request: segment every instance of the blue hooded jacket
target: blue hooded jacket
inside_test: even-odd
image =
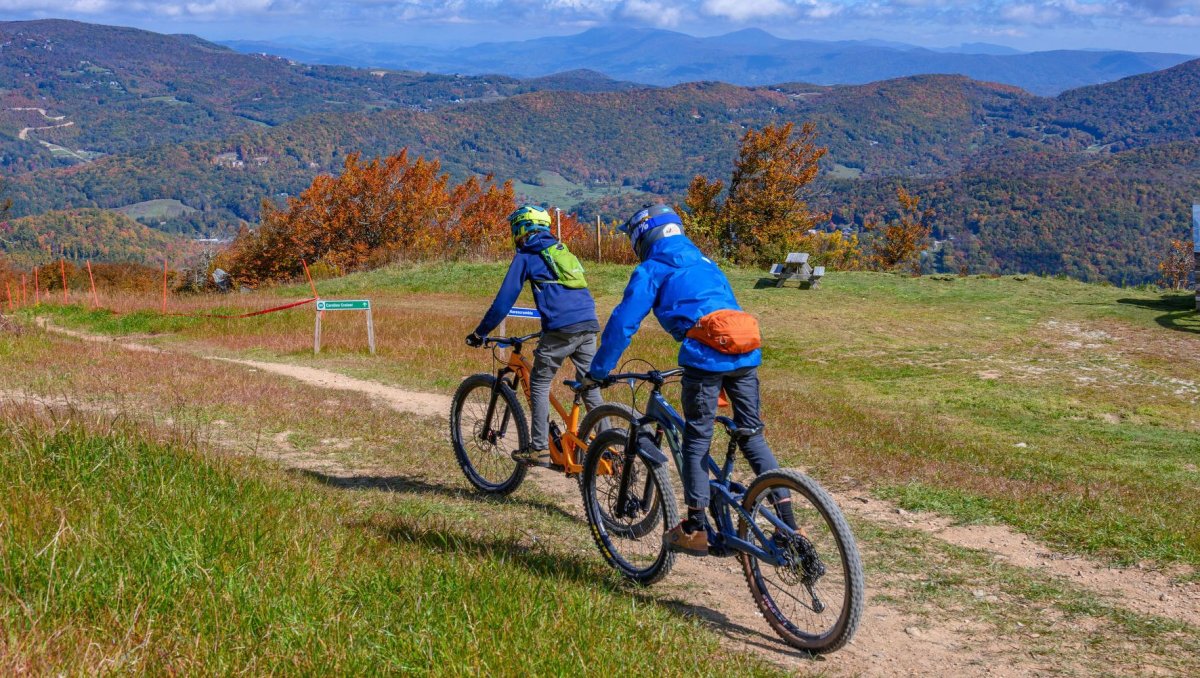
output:
[[[597,380],[605,378],[614,368],[647,314],[652,310],[662,327],[681,343],[678,360],[680,365],[712,372],[722,372],[761,365],[761,349],[735,355],[722,353],[685,335],[701,317],[720,309],[741,310],[725,274],[684,235],[664,238],[653,243],[644,262],[633,271],[621,302],[614,310],[604,329],[599,348],[587,376]]]
[[[481,336],[486,336],[502,322],[515,304],[526,281],[531,281],[535,303],[541,317],[542,331],[568,330],[573,332],[596,331],[600,329],[593,297],[588,289],[571,289],[555,283],[543,284],[537,281],[552,281],[556,279],[540,252],[557,243],[556,239],[548,232],[534,232],[519,246],[498,293],[490,308],[474,332]]]

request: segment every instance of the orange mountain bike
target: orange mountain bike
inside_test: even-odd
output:
[[[457,460],[469,482],[481,491],[504,496],[517,489],[525,477],[530,464],[516,461],[510,456],[512,452],[526,449],[530,443],[529,423],[516,394],[523,391],[527,402],[530,397],[530,374],[532,366],[522,353],[525,344],[541,336],[536,333],[520,337],[488,338],[483,343],[503,365],[495,374],[483,373],[467,377],[458,388],[452,401],[450,423],[452,440]],[[584,404],[581,393],[577,393],[569,410],[551,395],[550,404],[561,420],[561,425],[552,416],[549,428],[549,464],[535,464],[577,478],[582,471],[588,445],[597,433],[615,427],[625,428],[637,418],[630,407],[611,402],[593,408],[581,419]],[[511,348],[506,359],[498,355],[497,350]]]

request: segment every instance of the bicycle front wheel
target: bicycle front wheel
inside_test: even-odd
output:
[[[488,374],[477,374],[465,379],[456,391],[452,403],[450,421],[451,435],[456,458],[468,481],[479,490],[490,494],[505,495],[515,490],[526,477],[527,467],[511,459],[511,451],[525,449],[529,444],[528,422],[515,394],[509,386]],[[491,404],[495,389],[495,404]]]
[[[598,434],[589,447],[581,484],[582,497],[586,516],[594,539],[606,561],[628,579],[642,585],[654,584],[669,573],[675,555],[664,546],[663,534],[678,522],[678,513],[667,470],[664,466],[651,464],[635,453],[630,460],[628,495],[622,511],[618,511],[619,491],[625,469],[628,430],[612,429]]]
[[[794,647],[817,654],[835,652],[851,640],[861,619],[864,605],[864,579],[861,560],[854,537],[837,504],[816,481],[795,470],[775,470],[763,474],[752,483],[744,498],[743,507],[759,530],[783,556],[781,564],[772,565],[744,552],[740,556],[747,582],[758,608],[779,636]],[[766,511],[776,516],[780,501],[790,497],[797,530],[780,530],[765,516]],[[739,520],[738,537],[769,550],[744,518]]]

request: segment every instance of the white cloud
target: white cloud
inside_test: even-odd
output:
[[[469,23],[536,26],[541,31],[613,23],[630,23],[703,29],[710,32],[752,25],[778,30],[805,23],[837,24],[844,34],[858,25],[970,32],[1011,28],[1048,31],[1058,27],[1104,28],[1114,35],[1137,26],[1163,30],[1200,26],[1200,0],[417,0],[0,0],[0,13],[6,18],[61,16],[120,23],[122,19],[153,17],[179,21],[265,21],[278,15],[317,26],[336,26],[340,22],[439,24]]]
[[[703,0],[701,7],[703,12],[712,16],[726,18],[741,22],[753,19],[769,18],[792,13],[793,8],[780,0]]]
[[[677,26],[684,17],[684,11],[678,6],[652,0],[628,0],[621,4],[619,11],[620,16],[656,26]]]

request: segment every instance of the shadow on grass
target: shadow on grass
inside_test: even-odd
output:
[[[694,619],[727,638],[772,653],[799,658],[818,660],[822,658],[791,648],[775,636],[765,624],[761,629],[749,628],[734,621],[718,610],[702,605],[673,600],[661,600],[649,589],[640,588],[628,583],[606,568],[598,557],[573,555],[534,540],[531,544],[513,536],[499,535],[489,538],[441,525],[432,525],[412,517],[377,516],[367,520],[351,523],[351,527],[372,531],[388,541],[413,544],[442,553],[462,554],[514,563],[540,577],[561,578],[577,584],[595,586],[664,608],[676,614]],[[375,490],[441,496],[496,505],[515,503],[580,522],[578,517],[551,503],[511,497],[497,497],[402,476],[338,476],[302,468],[299,473],[332,487],[351,490]]]
[[[529,545],[514,537],[499,535],[487,538],[457,530],[425,524],[411,518],[390,516],[352,525],[377,533],[389,541],[414,544],[430,550],[449,554],[464,555],[516,564],[540,577],[565,579],[577,584],[598,585],[610,590],[618,590],[625,588],[613,577],[609,576],[597,559],[560,553],[536,541]]]
[[[804,659],[821,660],[818,656],[792,648],[771,633],[765,622],[762,629],[749,628],[730,619],[724,614],[710,607],[673,600],[661,600],[652,594],[653,589],[644,589],[625,582],[603,567],[598,558],[582,557],[559,552],[538,544],[528,545],[511,537],[483,538],[456,530],[421,524],[414,519],[390,517],[384,520],[377,519],[352,525],[373,531],[389,541],[414,544],[424,548],[445,553],[497,560],[515,564],[540,577],[565,579],[576,584],[600,587],[611,592],[626,595],[648,604],[659,606],[675,614],[696,620],[728,639],[772,653]]]
[[[1144,299],[1126,298],[1118,299],[1117,303],[1145,308],[1150,310],[1162,312],[1154,321],[1163,327],[1178,331],[1200,334],[1200,315],[1195,306],[1195,296],[1191,294],[1166,295],[1159,299]]]
[[[335,488],[353,490],[374,490],[422,495],[430,495],[469,500],[492,505],[516,504],[537,510],[541,512],[579,522],[579,518],[553,503],[509,496],[501,497],[398,475],[388,476],[357,475],[339,476],[308,469],[296,470],[305,476]]]

